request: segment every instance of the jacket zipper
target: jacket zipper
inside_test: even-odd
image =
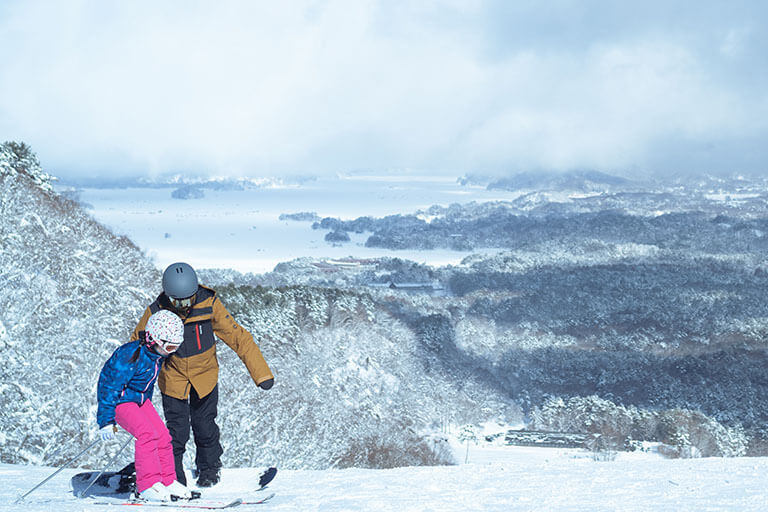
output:
[[[152,378],[147,384],[145,388],[141,394],[141,400],[140,405],[142,405],[143,404],[145,400],[145,396],[144,396],[150,385],[150,383],[153,383],[158,373],[159,360],[155,361],[154,368],[154,374]]]
[[[199,351],[201,350],[201,346],[200,333],[202,326],[198,324],[195,328],[197,341],[197,346]]]

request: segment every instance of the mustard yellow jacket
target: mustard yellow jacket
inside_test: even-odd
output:
[[[253,381],[258,384],[274,377],[252,335],[237,323],[217,297],[215,290],[199,285],[194,304],[187,315],[182,317],[185,326],[184,341],[177,351],[169,357],[162,367],[157,383],[162,393],[178,399],[187,399],[192,385],[200,397],[207,396],[218,383],[218,361],[216,355],[216,336],[236,352],[247,368]],[[162,292],[153,303],[148,306],[131,336],[131,340],[137,340],[144,329],[149,318],[153,313],[161,309],[168,309],[174,311],[166,294]]]

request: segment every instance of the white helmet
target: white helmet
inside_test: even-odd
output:
[[[182,320],[174,313],[168,310],[162,309],[150,316],[145,327],[145,339],[148,346],[157,344],[164,350],[169,353],[175,352],[182,343],[184,339],[184,326]]]

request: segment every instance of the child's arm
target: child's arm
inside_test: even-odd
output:
[[[122,393],[133,375],[134,365],[130,360],[134,350],[123,350],[124,345],[116,350],[105,364],[101,371],[98,383],[97,394],[98,405],[97,416],[97,421],[100,428],[110,424],[115,424],[115,409]]]

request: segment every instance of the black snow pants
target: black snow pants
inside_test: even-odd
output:
[[[196,465],[199,472],[221,468],[221,456],[223,452],[220,442],[220,432],[215,420],[217,415],[218,385],[206,397],[200,398],[193,386],[188,400],[181,400],[162,394],[162,400],[166,424],[172,438],[172,443],[177,479],[181,483],[186,485],[186,478],[183,465],[183,458],[191,427],[196,448]]]

